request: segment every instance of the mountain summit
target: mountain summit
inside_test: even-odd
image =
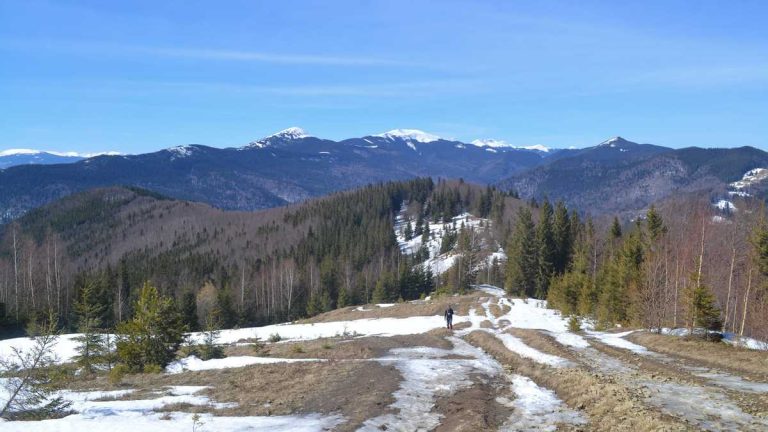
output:
[[[263,148],[277,142],[281,142],[310,137],[303,128],[295,127],[290,127],[263,138],[257,141],[251,142],[248,146]]]
[[[443,139],[441,137],[416,129],[395,129],[384,133],[376,135],[374,136],[390,139],[399,139],[407,141],[414,141],[422,143],[429,143]]]

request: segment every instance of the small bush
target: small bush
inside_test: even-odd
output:
[[[302,345],[293,345],[291,349],[293,353],[300,354],[304,353],[305,351]]]
[[[144,373],[153,374],[159,374],[163,372],[163,370],[162,366],[155,364],[149,364],[145,366],[144,367],[143,371]]]
[[[121,363],[114,366],[110,371],[108,377],[110,383],[114,385],[120,384],[125,376],[131,369],[126,365]]]
[[[257,340],[252,343],[252,349],[256,354],[261,355],[265,353],[265,351],[266,345],[261,341],[257,339]]]
[[[324,342],[322,346],[323,349],[328,350],[332,349],[334,347],[328,342]]]
[[[268,340],[272,343],[280,342],[282,339],[282,337],[278,334],[280,333],[274,333],[270,335]]]
[[[579,332],[581,331],[581,327],[579,318],[575,315],[571,315],[569,319],[568,324],[569,331],[574,332]]]

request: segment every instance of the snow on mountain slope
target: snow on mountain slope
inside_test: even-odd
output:
[[[407,141],[413,141],[421,143],[429,143],[443,139],[441,137],[416,129],[395,129],[384,133],[375,135],[375,136],[390,139],[401,139]]]
[[[502,140],[490,139],[475,139],[470,143],[478,147],[499,148],[512,148],[516,149],[533,150],[547,153],[551,150],[547,147],[539,144],[535,145],[525,146],[516,146],[508,143]]]
[[[768,169],[764,168],[756,168],[746,172],[741,180],[734,182],[729,184],[730,187],[735,189],[738,191],[745,189],[763,182],[768,178]]]
[[[310,137],[303,128],[295,127],[290,127],[273,134],[250,143],[247,147],[251,147],[264,148],[276,141],[287,141]]]
[[[428,252],[428,258],[422,265],[431,270],[434,275],[442,274],[449,270],[454,264],[459,255],[452,250],[441,254],[442,243],[446,233],[458,234],[462,227],[475,230],[484,231],[490,227],[492,222],[488,219],[475,217],[467,212],[453,217],[450,223],[430,223],[428,241],[423,245],[423,235],[415,235],[410,239],[405,239],[405,228],[409,222],[413,225],[414,221],[407,219],[407,205],[405,204],[396,217],[394,229],[398,243],[402,252],[410,255],[418,253],[424,246]],[[506,259],[506,255],[501,247],[497,247],[493,253],[489,254],[488,263],[492,265],[492,259],[502,260]]]
[[[115,151],[96,152],[88,153],[82,153],[71,151],[63,152],[48,150],[22,149],[8,149],[0,151],[0,157],[27,155],[41,155],[45,154],[62,157],[83,158],[87,158],[104,155],[121,155],[122,153]]]

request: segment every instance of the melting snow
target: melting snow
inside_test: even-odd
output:
[[[166,367],[166,372],[172,374],[181,373],[185,371],[195,371],[234,368],[258,364],[290,363],[301,362],[318,362],[324,360],[318,359],[302,359],[280,358],[245,356],[232,356],[219,359],[202,360],[195,356],[190,356],[173,362]]]
[[[455,337],[447,338],[455,346],[450,350],[423,347],[411,348],[401,348],[390,350],[389,356],[378,360],[383,364],[392,364],[403,374],[403,379],[398,390],[393,395],[396,401],[389,407],[397,410],[396,413],[386,414],[366,421],[360,431],[379,431],[383,428],[406,431],[431,430],[439,425],[442,415],[433,411],[436,398],[442,396],[449,396],[464,388],[473,385],[469,375],[477,373],[489,376],[497,376],[503,371],[500,364],[482,351]],[[463,356],[467,359],[444,359],[448,356]]]
[[[501,426],[500,431],[555,431],[559,423],[578,424],[585,424],[586,420],[579,412],[569,409],[556,395],[553,391],[539,386],[529,378],[521,375],[511,375],[509,378],[511,382],[511,386],[515,396],[513,401],[502,397],[495,399],[501,404],[514,409],[515,413],[510,419]]]

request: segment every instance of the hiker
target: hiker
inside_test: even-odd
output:
[[[453,328],[452,323],[452,319],[454,312],[451,306],[449,305],[444,314],[446,320],[447,326],[448,329],[452,330]]]

